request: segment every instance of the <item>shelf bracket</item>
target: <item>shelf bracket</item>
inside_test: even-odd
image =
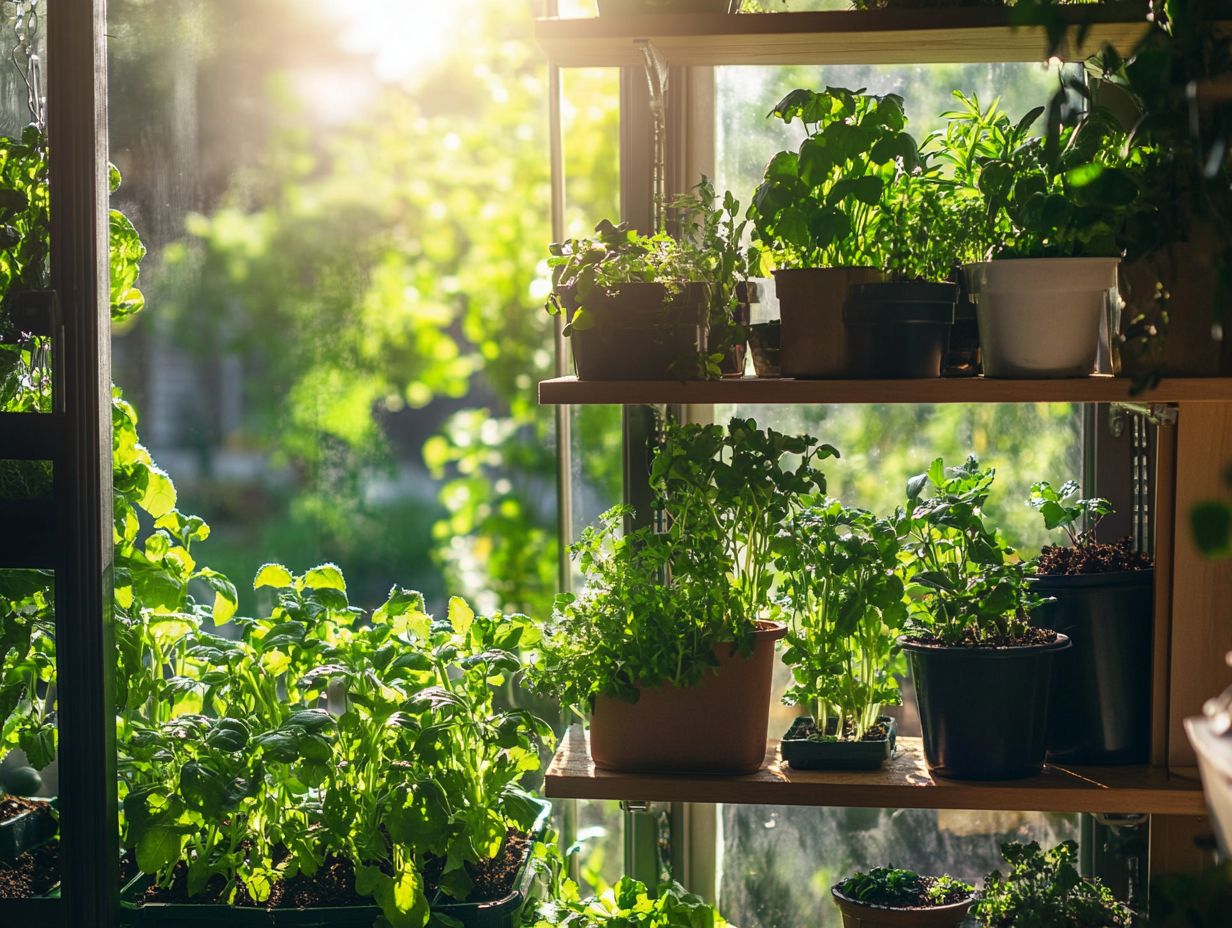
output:
[[[666,204],[665,200],[667,163],[666,144],[666,123],[669,71],[665,57],[649,39],[639,39],[634,42],[641,55],[648,83],[650,107],[653,130],[652,178],[653,190],[653,215],[656,232],[664,228],[666,220]]]

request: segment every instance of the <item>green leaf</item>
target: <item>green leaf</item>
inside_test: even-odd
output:
[[[1202,553],[1209,557],[1226,557],[1232,554],[1232,505],[1225,502],[1213,501],[1196,504],[1191,513],[1191,522],[1195,542]]]
[[[160,518],[175,508],[177,499],[175,487],[166,473],[154,466],[150,466],[148,470],[146,487],[139,502],[140,507],[155,518]]]
[[[345,593],[347,588],[344,577],[340,569],[335,564],[325,564],[311,569],[305,573],[302,583],[305,588],[317,590],[328,589],[337,590]]]
[[[144,832],[138,842],[136,849],[137,864],[145,873],[156,874],[173,865],[180,857],[181,836],[177,830],[171,827],[160,825],[155,825]]]
[[[455,596],[450,599],[448,607],[448,616],[450,623],[456,632],[462,635],[467,635],[475,618],[475,613],[463,598]]]
[[[254,590],[266,587],[270,587],[280,589],[293,587],[294,583],[294,578],[288,569],[280,564],[268,563],[261,567],[255,577],[253,585]]]

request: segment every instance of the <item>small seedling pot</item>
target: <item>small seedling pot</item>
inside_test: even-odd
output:
[[[690,364],[708,345],[709,284],[696,282],[684,283],[674,293],[659,283],[634,282],[615,286],[603,293],[593,294],[585,307],[593,322],[589,328],[574,331],[571,340],[576,376],[581,380],[680,380],[692,373]],[[572,320],[578,304],[571,288],[562,288],[559,292],[568,320]]]
[[[1032,623],[1067,634],[1073,646],[1055,657],[1055,682],[1049,712],[1047,751],[1050,761],[1080,764],[1118,764],[1145,763],[1149,760],[1154,601],[1153,596],[1153,570],[1067,576],[1040,576],[1032,582],[1033,592],[1055,599],[1041,606],[1032,614]]]
[[[222,924],[244,928],[251,926],[269,926],[273,928],[368,928],[382,920],[379,907],[372,905],[343,907],[337,906],[303,909],[270,909],[212,904],[142,903],[138,901],[152,882],[148,876],[142,875],[129,882],[121,892],[123,923],[146,928],[200,928]],[[502,899],[480,903],[458,903],[439,897],[431,902],[432,913],[453,920],[465,928],[518,928],[521,924],[521,913],[528,900],[542,896],[544,874],[531,865],[532,847],[528,846],[526,857],[514,881],[512,891]],[[541,811],[532,830],[536,843],[546,839],[551,813],[551,803],[541,801]]]
[[[1100,342],[1101,322],[1106,315],[1110,292],[1116,288],[1117,258],[1051,258],[1043,259],[1005,259],[967,265],[969,286],[976,302],[984,374],[993,378],[1053,378],[1089,376],[1094,371]]]
[[[842,914],[844,928],[955,928],[964,921],[973,902],[973,898],[946,905],[926,908],[893,908],[869,904],[852,899],[842,894],[837,887],[832,887],[832,895]]]
[[[672,13],[720,13],[736,12],[742,0],[597,0],[597,12],[600,17],[615,17],[637,15]]]
[[[1054,657],[1071,646],[1068,637],[1059,634],[1055,643],[1001,648],[931,646],[902,638],[898,641],[909,658],[922,728],[925,759],[932,773],[947,778],[978,780],[1003,780],[1029,777],[1039,773],[1045,760],[1048,712]]]
[[[782,376],[780,360],[781,348],[781,321],[775,320],[751,325],[749,331],[749,345],[752,356],[755,373],[760,378],[778,378]]]
[[[57,833],[58,825],[55,813],[55,800],[30,799],[25,801],[39,804],[41,808],[22,813],[0,823],[0,861],[11,863],[22,854],[48,841]]]
[[[785,625],[765,621],[754,635],[754,650],[747,658],[736,653],[730,644],[717,645],[714,650],[719,667],[706,671],[700,683],[687,688],[664,685],[642,689],[635,704],[598,695],[590,723],[591,757],[598,768],[627,772],[679,772],[745,774],[759,770],[765,760],[775,643],[787,633]]]
[[[873,378],[936,378],[940,376],[954,320],[958,287],[952,283],[906,282],[885,282],[852,286],[844,307],[846,346],[853,376]]]
[[[1210,719],[1199,716],[1185,719],[1184,725],[1189,740],[1197,755],[1200,774],[1220,853],[1226,858],[1232,856],[1232,737],[1217,732]]]
[[[752,305],[760,302],[760,285],[754,281],[739,281],[736,286],[736,296],[738,303],[733,316],[733,322],[747,333],[751,321]],[[745,338],[730,346],[727,350],[720,364],[720,372],[724,378],[738,378],[744,375],[748,350],[747,334]]]
[[[801,731],[812,726],[814,721],[812,717],[797,717],[781,741],[782,756],[794,770],[878,770],[895,752],[897,725],[894,719],[884,716],[877,720],[887,726],[886,736],[880,739],[855,741],[814,741],[802,735]],[[830,720],[836,724],[830,726],[831,733],[837,725],[837,720]]]
[[[782,323],[781,352],[782,376],[807,379],[846,378],[855,370],[848,356],[844,331],[843,308],[852,285],[880,282],[884,275],[879,269],[869,267],[837,268],[778,269],[774,273]]]

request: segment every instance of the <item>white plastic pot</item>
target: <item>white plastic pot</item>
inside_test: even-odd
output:
[[[1209,719],[1201,717],[1186,718],[1184,724],[1188,737],[1196,752],[1207,805],[1210,811],[1220,851],[1225,857],[1232,856],[1232,738],[1217,734]]]
[[[984,373],[991,377],[1018,378],[1049,378],[1089,376],[1093,371],[1097,359],[1101,328],[1110,294],[1117,285],[1118,258],[1050,258],[1042,259],[1005,259],[966,266],[970,291],[976,302]]]

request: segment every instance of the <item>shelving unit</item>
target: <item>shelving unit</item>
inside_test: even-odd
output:
[[[920,738],[899,738],[897,756],[881,770],[869,772],[794,771],[782,760],[777,739],[769,742],[765,765],[759,772],[745,776],[626,774],[596,769],[590,757],[587,732],[575,724],[567,733],[545,777],[545,794],[558,798],[890,808],[967,809],[1018,811],[1203,815],[1203,795],[1196,768],[1173,771],[1149,766],[1067,768],[1048,765],[1040,775],[1024,780],[1001,782],[972,782],[935,779],[926,768]]]
[[[703,381],[582,381],[569,377],[546,380],[539,384],[539,402],[544,405],[647,404],[878,404],[909,403],[920,404],[1064,402],[1073,403],[1215,403],[1232,401],[1232,378],[1171,379],[1136,397],[1129,379],[1098,376],[1079,379],[1029,380],[1002,380],[982,378],[950,378],[911,380],[811,380],[746,378]]]

